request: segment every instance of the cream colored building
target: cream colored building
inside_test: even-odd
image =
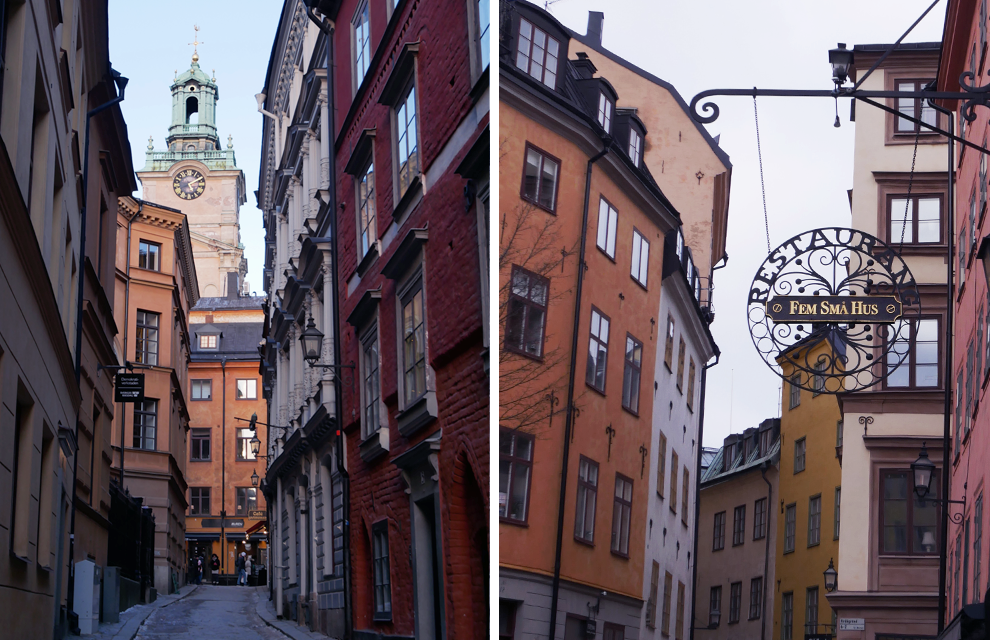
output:
[[[164,151],[155,151],[153,139],[149,139],[144,168],[136,173],[142,185],[144,199],[183,211],[188,219],[199,283],[201,297],[226,297],[227,272],[238,273],[238,282],[244,283],[243,293],[248,291],[244,278],[247,272],[247,263],[240,238],[239,209],[246,201],[245,175],[236,165],[232,138],[228,135],[225,148],[221,148],[216,125],[216,103],[219,99],[219,88],[215,78],[205,73],[199,65],[199,55],[194,53],[189,69],[175,76],[171,85],[172,116]]]
[[[878,386],[840,399],[844,425],[841,445],[842,495],[838,590],[826,597],[839,618],[864,619],[863,631],[837,631],[839,640],[865,640],[887,634],[936,635],[939,545],[925,545],[919,531],[938,532],[935,506],[921,507],[911,497],[910,463],[916,459],[924,441],[932,460],[941,468],[944,400],[943,358],[947,293],[947,148],[943,136],[917,132],[913,124],[863,103],[855,104],[855,147],[852,198],[852,227],[871,233],[898,248],[910,183],[909,228],[900,251],[918,284],[923,312],[911,335],[912,360],[893,371]],[[866,90],[918,89],[936,76],[940,43],[901,44],[861,86]],[[871,67],[888,45],[857,45],[854,79]],[[924,108],[922,118],[934,123],[936,113]],[[916,138],[918,143],[914,177],[910,174]],[[916,220],[932,219],[929,225],[915,225]],[[947,127],[946,117],[938,115],[942,127]]]

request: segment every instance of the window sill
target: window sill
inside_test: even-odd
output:
[[[622,408],[625,412],[630,414],[635,417],[638,418],[640,417],[638,410],[634,410],[623,405]]]
[[[413,203],[420,201],[422,194],[422,180],[421,175],[417,175],[412,181],[404,194],[397,203],[392,212],[392,216],[397,225],[405,215],[407,210],[411,210]]]
[[[631,274],[630,275],[630,279],[636,284],[644,291],[648,292],[649,291],[647,285],[639,281],[636,277]]]
[[[525,202],[533,206],[534,207],[552,215],[557,216],[555,208],[549,208],[543,205],[537,201],[522,195],[519,197]],[[555,187],[556,190],[556,184]]]
[[[714,548],[713,547],[712,552],[724,551],[724,547],[720,547],[718,548]]]
[[[411,436],[436,419],[438,415],[438,409],[435,391],[427,391],[423,396],[402,411],[397,414],[398,427],[400,434],[405,437]]]
[[[612,262],[613,264],[617,264],[614,256],[609,255],[606,250],[596,244],[596,248],[597,248],[599,252]]]
[[[785,550],[783,551],[783,555],[793,554],[794,553],[794,549],[790,549],[792,550]]]
[[[622,553],[615,550],[611,550],[611,555],[618,558],[625,560],[629,560],[629,555],[627,554],[622,554]]]
[[[593,541],[589,541],[579,537],[575,535],[574,537],[574,541],[580,544],[591,548],[595,548],[595,545]]]
[[[356,268],[357,275],[363,278],[368,269],[376,262],[380,254],[380,242],[376,239],[371,245],[366,253],[360,260]]]
[[[592,390],[604,397],[607,397],[604,388],[600,389],[592,384],[586,381],[586,387],[587,387]]]
[[[515,520],[500,516],[499,519],[500,524],[505,524],[527,528],[529,527],[528,521]]]
[[[376,613],[373,617],[373,621],[379,623],[388,623],[392,622],[392,618],[391,614],[378,614]]]
[[[539,362],[543,362],[544,358],[542,354],[538,355],[531,354],[524,351],[524,350],[515,348],[509,345],[504,345],[503,350],[507,352],[515,354],[531,360]]]
[[[207,462],[212,462],[212,460],[210,459],[191,459],[190,462],[193,463]]]
[[[9,557],[13,560],[17,560],[25,565],[29,565],[34,563],[26,556],[21,556],[10,549],[9,553]]]
[[[382,426],[374,433],[361,442],[359,446],[359,454],[364,462],[369,463],[378,458],[389,451],[389,434],[387,426]]]
[[[809,544],[807,546],[808,549],[820,546],[820,542],[815,542],[817,543]]]

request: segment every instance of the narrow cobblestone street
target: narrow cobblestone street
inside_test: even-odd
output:
[[[288,637],[265,623],[257,614],[258,594],[255,588],[202,585],[195,592],[173,604],[157,610],[149,616],[135,636],[136,640],[196,639],[223,640],[229,639],[246,640],[283,640]]]

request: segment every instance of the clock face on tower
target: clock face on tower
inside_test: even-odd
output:
[[[180,198],[187,200],[196,199],[205,192],[205,178],[201,173],[194,169],[185,169],[178,172],[173,181],[173,192]]]

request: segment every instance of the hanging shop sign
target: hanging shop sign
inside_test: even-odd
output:
[[[124,402],[135,403],[144,401],[145,375],[142,373],[125,373],[121,372],[116,374],[114,383],[115,393],[115,402],[120,403]]]
[[[759,354],[770,368],[790,384],[817,393],[835,393],[855,391],[873,386],[903,364],[908,357],[911,323],[920,317],[920,297],[916,283],[907,265],[896,250],[870,234],[854,229],[832,227],[808,231],[790,239],[771,252],[756,273],[748,296],[747,315],[751,336]]]

